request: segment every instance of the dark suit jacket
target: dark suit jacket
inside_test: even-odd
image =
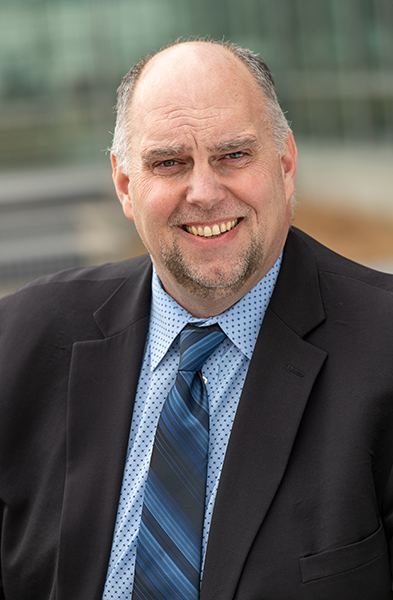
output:
[[[200,600],[387,600],[392,598],[390,555],[393,520],[393,278],[347,261],[297,231],[289,233],[280,275],[259,335],[243,390],[228,447],[213,515]],[[16,600],[100,600],[103,591],[119,497],[134,400],[149,321],[151,264],[148,256],[91,269],[73,270],[39,280],[0,302],[0,497],[2,514],[0,599]]]

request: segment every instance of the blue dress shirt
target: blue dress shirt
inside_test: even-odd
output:
[[[175,380],[179,358],[179,342],[178,335],[187,323],[210,325],[218,323],[227,337],[207,360],[202,370],[209,398],[209,452],[203,544],[203,560],[205,553],[211,518],[220,475],[227,445],[243,385],[262,321],[276,282],[281,263],[281,256],[265,277],[236,304],[220,315],[207,319],[199,319],[192,316],[164,291],[154,269],[152,281],[152,302],[150,323],[136,397],[128,447],[127,456],[103,600],[127,600],[131,597],[137,538],[142,508],[144,491],[157,424],[162,406]]]

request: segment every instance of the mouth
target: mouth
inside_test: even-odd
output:
[[[194,225],[189,226],[187,225],[184,226],[185,231],[195,236],[207,237],[217,237],[227,232],[236,227],[239,222],[239,219],[214,224],[213,226],[203,225],[194,226]]]

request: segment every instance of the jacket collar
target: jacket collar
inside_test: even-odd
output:
[[[303,339],[312,329],[324,321],[325,315],[320,291],[317,261],[311,249],[297,233],[296,229],[292,228],[289,232],[286,244],[280,273],[269,307],[282,321]]]
[[[152,266],[149,255],[144,255],[135,260],[136,266],[131,275],[126,278],[116,290],[98,310],[93,314],[96,322],[105,337],[110,337],[124,330],[133,323],[150,315],[151,287]]]

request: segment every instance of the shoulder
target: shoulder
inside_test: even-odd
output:
[[[393,332],[393,276],[366,267],[349,260],[332,251],[302,232],[293,230],[289,236],[286,251],[291,255],[287,259],[283,281],[281,285],[280,304],[281,314],[296,331],[307,331],[307,339],[328,352],[332,363],[334,356],[339,356],[339,365],[345,365],[354,373],[379,373],[375,381],[385,372],[390,387],[392,384]],[[303,324],[313,322],[309,315],[314,315],[313,327],[304,328]]]
[[[389,295],[393,293],[393,275],[388,273],[381,272],[355,262],[342,256],[330,249],[299,229],[292,228],[288,239],[290,243],[295,240],[294,246],[304,245],[307,248],[309,257],[314,261],[321,279],[327,278],[331,280],[341,281],[341,284],[348,288],[353,287],[359,289],[364,286],[368,286],[377,290],[386,291]]]
[[[283,255],[283,259],[277,283],[269,307],[288,325],[300,335],[304,335],[320,324],[319,332],[332,327],[336,329],[339,323],[344,323],[352,330],[356,330],[358,335],[362,332],[378,331],[381,337],[390,339],[393,326],[393,276],[371,269],[347,259],[334,252],[299,230],[292,228],[289,233]]]
[[[48,329],[83,331],[87,338],[97,336],[97,326],[92,314],[99,308],[127,281],[127,294],[132,295],[133,288],[138,289],[149,280],[151,271],[151,262],[148,254],[133,259],[92,267],[68,269],[52,275],[41,277],[0,300],[0,338],[4,338],[5,334],[14,335],[17,331],[31,338],[34,333]]]

